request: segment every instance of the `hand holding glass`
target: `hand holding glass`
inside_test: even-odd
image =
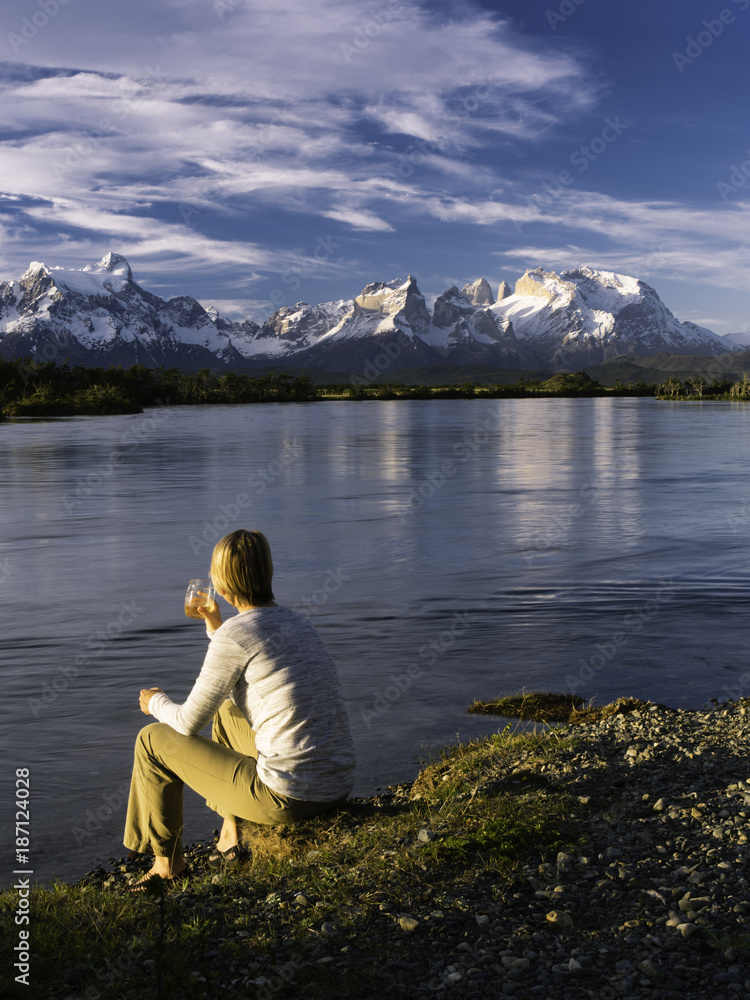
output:
[[[188,617],[199,620],[203,620],[197,609],[200,607],[206,607],[210,609],[215,605],[215,590],[210,580],[200,579],[194,579],[189,582],[185,597],[185,613]]]

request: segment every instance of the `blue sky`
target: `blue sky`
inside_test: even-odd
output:
[[[0,0],[0,280],[21,276],[31,260],[79,268],[114,250],[127,255],[139,283],[165,297],[188,293],[234,317],[264,318],[280,305],[353,297],[366,283],[414,274],[429,301],[447,287],[485,276],[494,287],[504,278],[512,285],[528,266],[557,271],[582,264],[643,277],[677,315],[724,333],[750,329],[750,131],[747,70],[750,0],[628,0],[514,0],[466,4],[378,0]]]

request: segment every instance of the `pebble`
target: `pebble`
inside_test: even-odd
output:
[[[729,703],[696,711],[678,711],[658,706],[569,730],[578,742],[544,768],[547,785],[568,793],[576,829],[575,846],[545,857],[531,857],[507,875],[479,865],[468,870],[465,884],[456,884],[461,875],[428,867],[391,892],[384,883],[350,901],[369,916],[365,924],[325,909],[330,920],[308,937],[309,953],[290,937],[284,947],[293,966],[289,989],[301,989],[307,969],[325,960],[332,973],[373,963],[393,981],[377,993],[421,1000],[493,1000],[505,996],[526,1000],[573,1000],[582,996],[606,1000],[734,1000],[750,994],[750,882],[747,846],[750,821],[750,719],[745,706]],[[235,912],[221,925],[229,940],[246,937],[259,909],[264,921],[278,920],[279,941],[310,902],[302,892],[256,900],[246,880],[246,913]],[[278,965],[266,955],[245,950],[242,971],[225,956],[211,963],[217,990],[250,992],[257,977],[279,983]],[[516,755],[492,764],[482,778],[488,788],[525,790],[513,775],[530,768],[521,745]],[[189,904],[189,917],[204,917],[231,898],[222,875],[214,897],[181,890],[179,904]],[[440,837],[440,824],[432,819],[433,828],[416,825],[406,846],[415,862],[428,855],[414,849]],[[126,878],[117,868],[90,874],[92,885]],[[388,792],[380,804],[396,801],[394,792]]]
[[[419,921],[410,915],[404,915],[399,918],[399,925],[404,931],[413,932],[419,927]]]
[[[565,911],[559,910],[551,910],[546,915],[546,920],[553,928],[561,930],[570,929],[574,926],[571,915]]]

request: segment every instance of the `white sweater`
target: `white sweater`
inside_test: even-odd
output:
[[[337,672],[328,652],[313,625],[300,614],[280,605],[245,610],[227,621],[213,633],[201,671],[185,703],[177,706],[165,693],[157,693],[150,699],[149,710],[156,718],[184,735],[195,735],[209,722],[225,699],[230,696],[253,728],[258,755],[257,774],[272,791],[302,801],[331,802],[347,795],[353,786],[355,755]]]

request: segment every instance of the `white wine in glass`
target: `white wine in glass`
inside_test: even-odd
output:
[[[203,620],[197,609],[203,606],[211,608],[214,604],[215,590],[210,580],[202,579],[195,579],[190,581],[186,590],[184,607],[186,616],[199,620]]]

